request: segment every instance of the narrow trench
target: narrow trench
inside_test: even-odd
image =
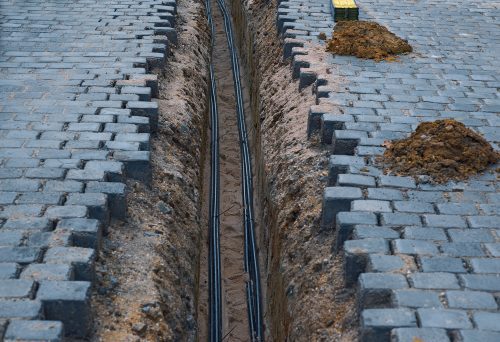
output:
[[[222,292],[223,300],[222,304],[223,318],[222,327],[224,341],[250,341],[245,286],[248,277],[244,270],[244,245],[241,162],[241,156],[238,130],[234,89],[234,82],[232,73],[230,55],[223,22],[223,17],[217,2],[213,0],[211,4],[215,29],[214,46],[212,54],[212,61],[216,78],[219,128],[220,164],[220,196],[221,200],[220,233]],[[207,277],[208,263],[208,235],[205,230],[203,238],[205,242],[202,247],[200,269],[200,299],[198,312],[199,341],[208,340],[208,281]],[[203,219],[204,227],[208,227],[208,201],[210,165],[207,159],[204,170],[204,188]],[[248,116],[251,112],[248,89],[247,73],[241,64],[241,79],[247,124],[252,127]],[[260,219],[258,194],[254,198],[254,205],[256,236],[259,236]],[[253,141],[250,136],[250,145]],[[226,1],[227,6],[231,5]]]

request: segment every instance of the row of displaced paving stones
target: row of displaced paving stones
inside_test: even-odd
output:
[[[173,28],[176,5],[175,0],[84,0],[26,1],[0,0],[0,334],[0,340],[62,340],[65,336],[81,338],[88,334],[92,323],[90,312],[90,290],[94,276],[94,263],[99,251],[100,240],[111,217],[123,218],[126,213],[124,177],[150,182],[149,150],[149,133],[157,127],[157,102],[151,101],[158,93],[156,76],[147,73],[149,69],[164,63],[170,42],[175,42],[176,34]]]
[[[284,0],[280,2],[277,20],[278,29],[285,39],[285,57],[292,57],[295,77],[299,78],[301,87],[314,83],[318,105],[311,107],[308,134],[319,134],[322,142],[332,147],[329,169],[329,184],[324,193],[322,223],[326,229],[334,227],[337,238],[332,252],[345,254],[345,278],[347,286],[357,286],[360,330],[362,341],[483,341],[500,341],[500,188],[494,168],[466,182],[452,182],[442,185],[432,185],[422,176],[417,182],[414,178],[384,175],[374,158],[384,152],[384,141],[406,137],[420,122],[446,118],[453,118],[478,131],[497,149],[500,138],[500,100],[498,96],[500,62],[497,57],[500,45],[499,25],[500,7],[495,1],[474,2],[460,1],[362,0],[357,1],[362,19],[377,21],[413,44],[414,52],[393,63],[362,60],[352,57],[326,56],[331,76],[316,73],[317,60],[308,60],[308,49],[318,48],[308,43],[321,43],[316,36],[321,30],[330,35],[328,28],[333,27],[328,0]]]

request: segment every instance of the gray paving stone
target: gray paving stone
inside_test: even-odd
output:
[[[463,342],[495,342],[499,340],[500,338],[500,332],[487,331],[481,330],[461,330],[460,329],[459,334]]]
[[[442,304],[439,297],[439,292],[431,291],[426,291],[411,289],[400,289],[392,291],[392,301],[394,305],[405,307],[424,308],[442,308]]]
[[[413,311],[406,309],[368,309],[362,311],[361,318],[362,332],[361,341],[389,341],[391,329],[397,327],[416,327],[417,325],[415,314]]]
[[[500,313],[498,312],[475,312],[473,315],[473,319],[478,328],[490,331],[500,331],[500,327],[498,323],[500,319]]]
[[[63,341],[64,337],[63,322],[56,321],[26,320],[14,320],[9,324],[4,337],[6,342],[23,340],[26,341],[39,341],[58,342]]]
[[[434,273],[413,273],[408,276],[413,287],[420,289],[459,289],[460,286],[455,275],[451,273],[436,272]]]
[[[459,258],[441,257],[421,257],[420,260],[421,265],[424,272],[443,272],[462,273],[466,273],[467,271],[464,266],[464,262]]]
[[[414,255],[434,255],[438,254],[438,250],[436,246],[432,243],[426,241],[418,240],[401,239],[397,239],[393,241],[393,246],[395,253],[407,254]]]
[[[407,288],[408,284],[406,278],[400,274],[378,273],[362,273],[359,277],[359,292],[358,301],[361,308],[376,308],[385,307],[390,306],[392,291],[390,290]]]
[[[19,272],[19,268],[17,264],[15,263],[9,263],[1,262],[0,265],[0,279],[16,279]]]
[[[417,314],[419,317],[420,323],[422,327],[430,327],[452,329],[469,329],[473,327],[467,315],[466,311],[445,309],[436,309],[422,308],[417,310]]]
[[[20,279],[28,279],[37,281],[46,280],[73,280],[73,270],[70,265],[60,264],[30,264],[21,272]]]
[[[37,293],[37,298],[43,302],[45,313],[47,319],[61,321],[64,325],[66,334],[74,337],[83,338],[88,334],[92,319],[88,302],[90,299],[90,282],[82,281],[41,281],[39,289]]]
[[[477,273],[500,273],[500,258],[471,258],[470,263],[474,272]]]
[[[0,280],[0,298],[32,298],[34,294],[35,290],[35,284],[32,280],[10,279],[5,280]]]
[[[42,318],[42,305],[40,301],[36,300],[29,300],[7,299],[0,299],[0,318],[19,319],[38,319]]]
[[[391,333],[392,341],[397,342],[404,342],[427,341],[440,341],[445,342],[450,341],[445,329],[431,328],[396,328],[398,329],[393,329]]]
[[[496,310],[498,307],[493,296],[489,293],[485,292],[473,291],[446,291],[446,296],[449,308],[468,309],[475,309],[492,310]]]
[[[12,262],[22,264],[26,264],[38,261],[42,254],[40,248],[22,247],[0,247],[0,263],[8,263]]]
[[[94,277],[94,262],[96,257],[94,249],[75,247],[54,247],[47,250],[44,257],[44,262],[48,264],[68,264],[73,266],[74,272],[75,280],[80,280],[91,281]]]

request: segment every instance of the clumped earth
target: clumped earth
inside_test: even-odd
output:
[[[430,176],[433,182],[442,183],[451,180],[463,180],[486,169],[491,164],[499,162],[500,156],[482,136],[468,128],[463,124],[454,120],[447,119],[421,123],[410,137],[393,142],[386,142],[387,149],[382,157],[386,172],[393,173],[397,175],[407,175],[411,176],[426,175]]]
[[[332,39],[327,41],[327,51],[331,52],[338,55],[350,55],[362,58],[378,60],[389,59],[394,59],[394,56],[406,53],[412,52],[412,48],[407,41],[400,38],[378,23],[366,21],[341,21],[336,24]]]

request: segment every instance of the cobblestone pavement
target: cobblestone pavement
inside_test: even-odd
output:
[[[80,338],[87,334],[91,325],[89,310],[89,290],[94,274],[93,266],[102,234],[105,230],[110,217],[124,217],[126,210],[124,176],[148,182],[150,178],[148,143],[150,131],[155,129],[157,121],[157,103],[150,100],[158,94],[156,76],[148,74],[149,68],[164,63],[169,41],[175,42],[176,36],[174,28],[175,0],[52,0],[30,0],[24,1],[0,0],[0,280],[0,340],[60,340],[64,335]]]
[[[500,4],[495,1],[470,2],[462,0],[423,1],[401,0],[358,0],[361,18],[379,22],[401,37],[408,39],[414,48],[414,53],[401,57],[399,63],[376,62],[341,56],[328,57],[329,77],[315,73],[314,62],[308,62],[309,47],[304,41],[319,42],[316,35],[321,31],[330,34],[329,2],[321,0],[290,0],[281,2],[278,17],[278,28],[285,38],[285,57],[293,56],[294,75],[300,78],[301,87],[316,82],[316,93],[319,105],[311,108],[309,133],[319,132],[322,142],[331,145],[332,151],[329,168],[329,187],[325,188],[322,219],[324,227],[336,227],[337,242],[333,253],[345,253],[345,277],[348,286],[358,286],[361,337],[363,341],[433,341],[500,341],[500,187],[494,170],[464,182],[434,185],[407,177],[384,175],[374,164],[374,156],[384,153],[383,140],[405,138],[420,122],[446,118],[453,118],[478,131],[498,149],[500,138],[500,100],[498,96],[500,61],[498,57],[500,46]]]

